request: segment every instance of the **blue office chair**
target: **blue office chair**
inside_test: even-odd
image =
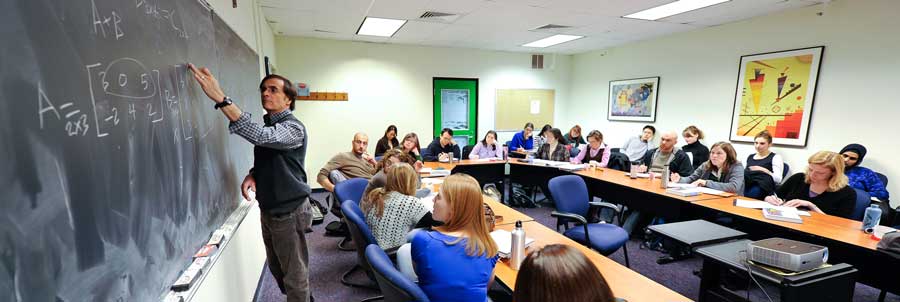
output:
[[[604,202],[591,202],[586,184],[580,176],[574,175],[563,175],[551,179],[548,185],[550,193],[556,203],[557,211],[553,211],[551,215],[557,218],[557,230],[561,224],[566,228],[564,235],[597,251],[604,255],[610,255],[622,247],[624,254],[626,266],[630,267],[626,243],[629,238],[628,233],[622,228],[616,225],[607,223],[588,223],[586,217],[591,205],[612,208],[619,216],[621,222],[621,210],[618,206]],[[576,226],[572,228],[567,227],[569,222],[575,222]],[[579,223],[583,227],[576,227]]]
[[[428,302],[429,300],[427,296],[418,285],[405,277],[400,271],[395,268],[394,264],[385,252],[378,245],[368,245],[365,250],[365,255],[371,267],[379,287],[386,302],[407,302],[411,301],[420,302]]]
[[[864,216],[866,208],[868,208],[871,203],[871,198],[868,192],[858,189],[853,188],[856,192],[856,198],[854,208],[852,213],[850,219],[862,221]]]
[[[342,201],[351,200],[355,201],[358,205],[362,198],[365,190],[368,184],[368,180],[364,178],[352,178],[336,183],[334,189],[335,201],[339,206]],[[348,251],[352,251],[356,249],[352,246],[348,246],[348,244],[352,239],[348,236],[342,239],[338,244],[339,250]]]
[[[790,169],[790,165],[787,163],[783,163],[783,170],[782,181],[783,181],[788,177]]]
[[[357,205],[362,198],[366,187],[367,187],[369,180],[364,178],[353,178],[339,183],[335,185],[334,191],[339,203],[347,200],[351,200],[356,201]]]
[[[356,202],[351,200],[345,200],[341,205],[342,212],[344,213],[344,219],[347,224],[350,233],[356,246],[357,256],[357,264],[342,275],[341,282],[347,286],[374,289],[378,289],[376,280],[371,267],[365,255],[365,247],[369,245],[377,245],[377,241],[365,221],[363,213]],[[350,281],[348,276],[359,270],[363,270],[366,274],[370,282],[368,283],[359,283]],[[383,299],[382,296],[368,298],[361,301],[365,302]]]

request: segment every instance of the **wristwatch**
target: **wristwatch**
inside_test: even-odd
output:
[[[214,109],[219,109],[226,106],[232,105],[233,103],[232,99],[230,97],[226,96],[223,100],[222,102],[217,103],[214,105]]]

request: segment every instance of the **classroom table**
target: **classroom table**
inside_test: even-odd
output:
[[[598,253],[531,219],[527,216],[488,197],[484,198],[497,215],[504,215],[504,220],[498,223],[496,229],[513,231],[515,219],[524,219],[523,228],[527,237],[532,238],[536,241],[530,246],[528,250],[550,244],[562,244],[575,247],[586,255],[597,267],[609,285],[616,297],[623,298],[629,301],[691,301],[691,300],[668,288]],[[517,275],[518,271],[511,268],[506,260],[498,262],[494,271],[496,280],[503,286],[513,292]]]
[[[900,260],[875,249],[878,242],[860,230],[861,222],[834,216],[812,213],[812,217],[803,217],[804,223],[800,224],[764,219],[760,210],[741,208],[733,206],[734,197],[725,197],[709,194],[687,197],[667,193],[660,187],[658,178],[651,180],[645,178],[631,179],[626,172],[610,169],[592,169],[570,172],[551,167],[510,160],[510,179],[514,182],[522,181],[528,184],[540,185],[539,181],[548,181],[554,176],[573,174],[582,176],[587,183],[591,196],[598,196],[607,201],[627,205],[631,208],[664,217],[687,219],[706,218],[724,215],[738,218],[738,225],[733,227],[749,234],[751,238],[761,239],[778,236],[828,246],[832,260],[851,264],[861,271],[859,282],[895,293],[900,293],[900,283],[893,278],[885,277],[895,275],[900,269]]]

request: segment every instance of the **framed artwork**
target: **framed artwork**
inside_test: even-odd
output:
[[[609,101],[608,120],[654,122],[657,104],[658,90],[660,77],[649,77],[645,78],[609,81]]]
[[[753,142],[754,136],[766,129],[773,137],[773,144],[796,146],[806,146],[809,125],[824,46],[742,56],[740,61],[730,135],[730,140],[741,142]]]

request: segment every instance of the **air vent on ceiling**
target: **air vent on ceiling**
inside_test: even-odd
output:
[[[334,34],[338,33],[337,32],[326,30],[318,29],[314,29],[314,32],[323,33]]]
[[[571,28],[571,26],[554,24],[547,24],[542,26],[532,29],[532,31],[556,31]]]
[[[421,21],[443,23],[452,23],[457,20],[461,16],[458,14],[440,12],[426,11],[417,19]]]

